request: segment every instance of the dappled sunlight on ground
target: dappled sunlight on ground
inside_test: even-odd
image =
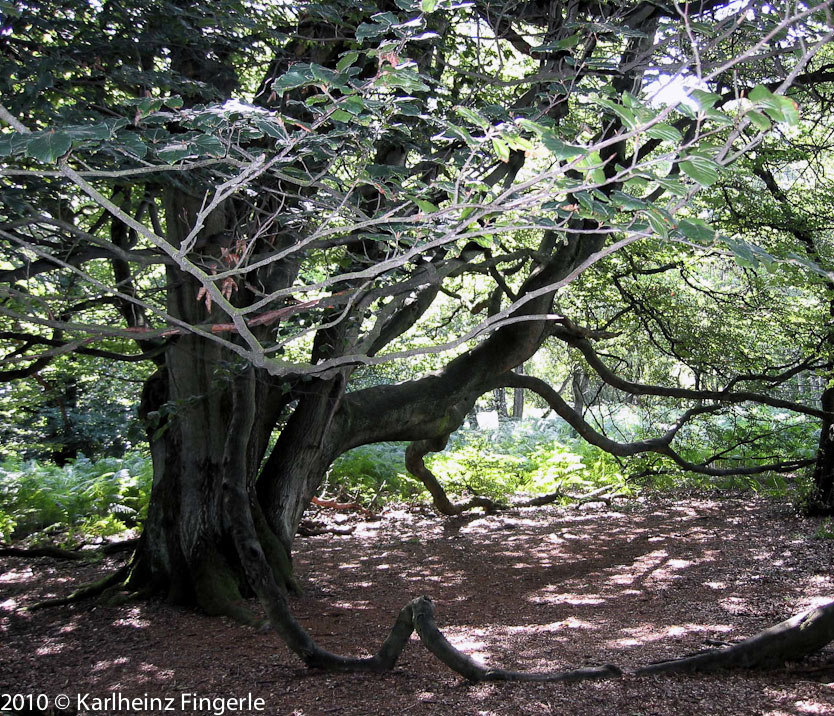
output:
[[[622,638],[607,642],[615,647],[636,647],[658,641],[667,641],[672,637],[695,636],[708,637],[715,639],[716,635],[733,631],[733,627],[728,624],[696,624],[670,625],[660,629],[652,623],[647,623],[630,627],[621,630],[622,634],[629,635]]]
[[[143,611],[139,606],[130,608],[127,616],[117,619],[113,622],[113,626],[124,627],[143,628],[151,626],[149,620],[143,617]]]
[[[698,651],[715,643],[736,641],[799,611],[834,598],[830,565],[834,556],[834,541],[811,539],[817,523],[795,517],[788,508],[758,500],[689,500],[682,506],[668,499],[626,504],[621,512],[596,507],[527,509],[492,517],[473,515],[445,519],[421,510],[391,510],[375,521],[353,521],[356,530],[348,536],[323,535],[296,541],[296,562],[306,595],[291,602],[295,615],[325,648],[354,655],[373,653],[383,641],[401,607],[416,596],[429,595],[435,602],[438,626],[455,646],[489,666],[517,669],[555,670],[607,663],[628,667]],[[834,713],[834,690],[817,680],[834,681],[834,651],[823,652],[808,668],[822,671],[637,679],[577,684],[485,684],[469,687],[427,653],[414,636],[394,673],[383,675],[328,675],[303,670],[273,632],[263,633],[154,602],[111,607],[72,606],[25,614],[18,609],[44,596],[59,596],[99,576],[106,565],[66,564],[46,559],[0,559],[0,681],[6,673],[32,688],[70,683],[76,688],[101,695],[113,690],[164,695],[188,690],[209,694],[249,691],[263,695],[272,713],[349,714],[578,714],[811,714]]]

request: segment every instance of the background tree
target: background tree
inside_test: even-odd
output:
[[[0,117],[10,128],[0,137],[3,171],[1,317],[28,347],[10,350],[7,361],[23,368],[63,353],[95,349],[124,353],[127,340],[157,368],[145,383],[141,404],[154,462],[154,490],[141,544],[123,582],[129,589],[160,590],[174,600],[251,621],[239,598],[253,591],[261,598],[271,621],[308,664],[338,668],[391,666],[392,641],[374,661],[349,661],[320,650],[290,617],[283,589],[294,587],[289,550],[301,516],[332,460],[354,446],[389,440],[411,440],[407,461],[419,473],[426,453],[441,448],[481,395],[502,387],[533,389],[588,440],[620,456],[657,452],[685,468],[718,475],[710,460],[695,463],[677,454],[671,443],[690,420],[749,401],[823,418],[824,411],[756,390],[780,382],[781,374],[735,376],[719,388],[642,385],[616,376],[593,348],[605,331],[579,325],[553,306],[564,286],[602,259],[640,241],[653,258],[671,241],[710,248],[716,232],[689,208],[694,192],[716,183],[724,168],[753,149],[776,124],[797,122],[797,104],[785,93],[828,75],[814,57],[829,37],[829,2],[784,4],[707,2],[681,5],[646,2],[399,2],[250,5],[232,1],[206,7],[176,2],[130,4],[36,3],[6,14],[0,40],[4,61]],[[594,430],[541,379],[513,372],[553,337],[580,353],[602,380],[623,391],[692,402],[661,435],[621,444]],[[445,353],[441,369],[400,384],[352,386],[358,369],[435,351]],[[481,285],[486,311],[461,311],[460,286]],[[438,330],[439,319],[456,314],[453,336]],[[663,89],[687,89],[686,97],[663,101]]]

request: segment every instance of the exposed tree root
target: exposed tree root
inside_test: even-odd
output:
[[[248,582],[260,599],[270,623],[293,652],[309,667],[338,671],[386,671],[392,669],[415,629],[428,649],[449,667],[471,681],[500,680],[520,680],[563,681],[620,676],[620,670],[613,666],[565,672],[527,674],[487,668],[478,664],[450,644],[435,626],[433,602],[425,597],[415,599],[403,608],[388,636],[376,654],[368,658],[354,658],[337,655],[322,649],[292,615],[285,592],[278,583],[260,544],[245,483],[246,439],[254,418],[254,408],[236,411],[226,439],[223,463],[223,503],[229,529]],[[235,405],[252,406],[255,402],[247,399],[255,390],[254,372],[250,371],[236,377],[232,392]]]
[[[331,509],[339,511],[346,511],[350,510],[359,512],[367,516],[372,516],[374,512],[355,502],[339,502],[336,500],[324,499],[316,497],[312,497],[311,503],[319,507]]]
[[[737,668],[770,668],[782,666],[788,661],[796,661],[824,647],[834,639],[834,601],[825,605],[800,614],[762,631],[743,641],[724,648],[703,652],[678,659],[648,665],[635,671],[636,675],[688,672],[699,672]]]
[[[116,554],[120,552],[133,550],[139,545],[139,538],[133,538],[117,542],[110,542],[103,545],[101,551],[106,555]]]
[[[484,681],[577,681],[617,677],[622,674],[621,670],[612,664],[562,672],[518,672],[486,667],[478,663],[450,644],[437,627],[434,618],[434,605],[428,597],[421,597],[412,601],[405,609],[410,608],[413,626],[421,640],[430,652],[451,669],[473,683]]]
[[[0,547],[0,556],[31,557],[49,557],[57,559],[70,560],[83,560],[88,556],[78,551],[68,550],[52,546],[43,546],[41,547],[24,548],[8,547]]]
[[[486,513],[493,513],[508,507],[483,496],[476,496],[461,504],[453,504],[437,479],[425,464],[424,459],[429,452],[439,452],[445,448],[449,435],[445,435],[438,438],[417,441],[410,443],[405,452],[405,464],[409,472],[420,480],[431,494],[435,508],[442,514],[448,516],[459,515],[468,510],[477,507],[482,507]]]
[[[328,534],[341,535],[348,535],[354,533],[355,526],[327,526],[321,523],[310,520],[303,520],[299,525],[297,533],[304,537]]]
[[[268,624],[277,631],[287,645],[308,667],[334,671],[387,671],[392,669],[415,631],[428,650],[447,666],[470,682],[495,681],[577,681],[619,677],[622,673],[618,667],[610,665],[557,672],[517,672],[483,666],[451,645],[437,627],[434,617],[434,605],[428,597],[418,597],[403,607],[385,641],[373,656],[358,658],[340,656],[321,648],[295,618],[290,610],[285,585],[278,581],[275,569],[265,553],[246,483],[246,437],[251,431],[254,400],[241,400],[250,410],[237,412],[228,432],[224,451],[222,490],[224,520],[248,584],[257,595],[266,613]],[[635,675],[699,671],[727,668],[748,668],[782,666],[784,662],[797,660],[834,641],[834,601],[787,620],[737,644],[675,660],[645,666],[636,670]],[[203,581],[195,574],[194,585],[197,592],[204,586],[215,601],[216,611],[253,623],[251,612],[240,602],[236,579],[213,564],[206,568]],[[104,592],[111,587],[129,585],[130,566],[126,565],[118,571],[62,600],[48,600],[33,608],[69,602]],[[256,389],[252,371],[235,378],[233,399],[247,398]],[[430,447],[428,443],[413,449],[410,456],[422,465],[422,457]]]
[[[46,599],[24,608],[24,611],[34,611],[49,607],[61,606],[99,596],[109,589],[123,583],[128,576],[130,571],[129,565],[125,565],[117,570],[97,581],[79,588],[65,597]]]
[[[543,506],[565,498],[573,500],[575,507],[594,502],[601,502],[609,506],[617,495],[611,491],[610,486],[605,486],[585,495],[572,495],[559,490],[548,494],[534,497],[527,500],[505,503],[497,502],[482,496],[475,496],[463,503],[455,504],[449,498],[441,484],[425,464],[424,459],[429,452],[438,452],[444,450],[448,436],[439,438],[412,442],[407,448],[405,454],[405,464],[409,472],[420,480],[432,496],[434,507],[444,516],[457,516],[471,509],[481,507],[488,515],[503,511],[518,508]]]
[[[527,500],[512,503],[510,507],[534,507],[547,505],[560,500],[568,496],[568,495],[560,490],[554,492],[534,497]]]
[[[138,545],[138,538],[134,538],[122,541],[107,543],[97,549],[84,552],[77,550],[69,550],[49,545],[27,548],[22,548],[7,546],[0,546],[0,556],[29,557],[47,557],[66,560],[82,560],[100,552],[106,555],[110,555],[133,549]]]

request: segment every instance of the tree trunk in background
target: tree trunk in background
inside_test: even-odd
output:
[[[827,417],[822,422],[817,455],[813,475],[813,489],[807,505],[807,512],[812,515],[834,515],[834,419]],[[822,395],[822,409],[830,413],[834,413],[834,388],[827,388]]]
[[[523,418],[524,406],[524,389],[520,388],[515,388],[513,391],[513,411],[512,415],[514,419],[519,420]],[[524,375],[524,363],[516,368],[514,372],[520,375]]]
[[[503,418],[505,419],[509,417],[506,394],[506,390],[503,388],[497,388],[493,392],[494,401],[499,420]]]
[[[57,412],[47,418],[47,439],[57,445],[51,456],[57,466],[62,467],[78,457],[81,440],[77,433],[69,412],[77,410],[78,388],[76,379],[72,378],[62,385],[50,386],[45,380],[43,384],[49,387],[55,393],[54,404]]]
[[[573,409],[576,414],[580,416],[584,415],[586,406],[585,395],[585,391],[589,384],[589,379],[586,373],[581,367],[577,366],[572,373],[571,387],[573,403]]]

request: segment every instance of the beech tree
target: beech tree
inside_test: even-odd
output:
[[[98,586],[150,592],[252,623],[240,597],[257,594],[271,622],[307,664],[331,668],[389,668],[415,624],[439,656],[471,678],[521,678],[508,672],[478,670],[435,634],[428,601],[408,604],[377,657],[357,661],[319,649],[290,616],[285,591],[297,588],[290,549],[299,521],[333,459],[351,448],[380,441],[409,441],[406,463],[430,488],[441,509],[457,512],[422,461],[460,426],[479,396],[504,386],[535,391],[585,439],[619,456],[656,453],[686,469],[716,475],[728,469],[687,460],[674,449],[675,437],[690,420],[735,404],[759,403],[828,421],[827,410],[776,396],[768,389],[817,364],[805,355],[777,371],[735,375],[716,388],[647,385],[616,375],[594,348],[606,332],[557,310],[562,290],[607,257],[640,245],[660,254],[668,244],[709,251],[723,239],[692,204],[696,193],[717,183],[728,167],[801,119],[796,95],[832,77],[821,50],[830,38],[830,2],[734,2],[411,0],[262,4],[233,0],[203,6],[167,0],[137,3],[35,2],[6,7],[0,38],[3,104],[0,305],[8,370],[27,376],[66,352],[154,362],[140,403],[154,464],[154,491],[140,544],[130,566]],[[675,398],[683,406],[673,426],[648,439],[621,444],[595,430],[542,379],[514,371],[552,339],[579,352],[601,379],[626,393]],[[368,369],[428,352],[443,357],[440,370],[394,385],[368,384]],[[794,459],[730,469],[749,473],[801,467]],[[568,678],[613,675],[614,668],[575,674]]]

